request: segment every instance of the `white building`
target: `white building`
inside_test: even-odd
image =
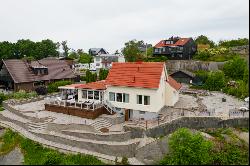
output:
[[[73,87],[77,90],[77,101],[75,102],[82,103],[92,103],[94,108],[96,103],[97,105],[103,104],[106,108],[119,113],[125,114],[125,119],[142,119],[147,120],[156,118],[158,116],[158,112],[165,106],[173,106],[177,102],[179,98],[179,94],[178,90],[181,88],[181,84],[177,83],[172,77],[168,76],[166,68],[165,63],[161,62],[147,62],[125,63],[116,63],[114,62],[106,80],[99,81],[86,84],[79,84]],[[62,89],[67,89],[67,85],[66,87],[62,87]]]
[[[112,67],[112,63],[115,62],[125,62],[125,59],[123,55],[119,54],[102,54],[94,56],[94,62],[96,69],[97,70],[102,68],[105,69],[110,69]]]

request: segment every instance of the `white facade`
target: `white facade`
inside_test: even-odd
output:
[[[94,58],[94,64],[97,70],[98,69],[102,69],[100,68],[106,69],[110,69],[112,66],[112,62],[125,62],[125,59],[123,55],[119,54],[103,54],[99,55],[96,55]],[[106,61],[106,63],[103,62]]]

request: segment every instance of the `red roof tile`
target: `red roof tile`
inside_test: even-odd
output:
[[[105,90],[106,89],[106,85],[105,80],[101,80],[103,81],[99,81],[83,84],[81,84],[75,88],[86,89],[101,90]]]
[[[139,62],[141,63],[136,62],[118,63],[114,62],[107,77],[106,82],[107,85],[120,86],[134,87],[149,88],[158,88],[159,86],[161,76],[164,66],[164,62]]]
[[[180,38],[176,43],[172,44],[165,44],[165,40],[162,40],[153,47],[157,47],[172,46],[182,46],[186,44],[191,38]]]
[[[183,86],[170,76],[168,76],[168,81],[167,81],[171,87],[172,86],[174,89],[178,90]]]

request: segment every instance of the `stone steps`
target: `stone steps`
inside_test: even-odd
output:
[[[102,118],[98,119],[100,120],[97,120],[93,123],[90,125],[94,127],[96,131],[98,131],[102,128],[108,128],[113,125],[110,123],[108,123],[110,122]]]

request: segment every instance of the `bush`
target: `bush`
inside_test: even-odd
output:
[[[97,79],[97,74],[95,73],[93,73],[88,70],[86,72],[86,77],[85,75],[86,81],[86,83],[95,82]]]
[[[48,93],[58,92],[59,91],[58,87],[61,86],[63,86],[68,85],[72,83],[71,81],[56,81],[58,82],[50,83],[47,88]]]
[[[219,41],[219,46],[228,47],[229,48],[230,47],[241,46],[245,45],[249,45],[249,39],[245,38],[240,38],[236,40],[229,40]]]
[[[37,93],[35,92],[27,92],[23,90],[20,90],[20,91],[13,93],[7,95],[7,98],[10,99],[12,98],[17,99],[26,99],[34,97],[38,96],[37,95]]]
[[[223,67],[223,72],[224,70],[225,75],[233,79],[238,80],[242,80],[245,74],[246,75],[245,71],[246,72],[250,72],[247,69],[247,64],[245,60],[241,58],[237,57],[233,58],[235,59],[228,61],[230,62],[225,63]]]
[[[194,134],[192,134],[190,130],[183,128],[181,128],[179,129],[173,133],[169,140],[170,153],[160,161],[161,166],[162,165],[202,165],[210,163],[212,160],[211,154],[212,148],[213,145],[211,141],[206,141],[200,133]]]
[[[218,72],[213,72],[209,73],[208,78],[207,77],[206,81],[204,85],[204,88],[211,91],[219,91],[225,87],[226,83],[224,73],[220,71],[216,71]]]
[[[0,105],[1,105],[3,101],[7,99],[7,97],[4,93],[0,93]]]
[[[99,74],[99,80],[105,80],[107,76],[108,76],[109,70],[104,69],[100,69]]]
[[[47,88],[42,86],[35,89],[35,90],[38,95],[46,95],[47,93]]]
[[[126,157],[122,157],[121,164],[124,165],[129,165],[128,158]]]

